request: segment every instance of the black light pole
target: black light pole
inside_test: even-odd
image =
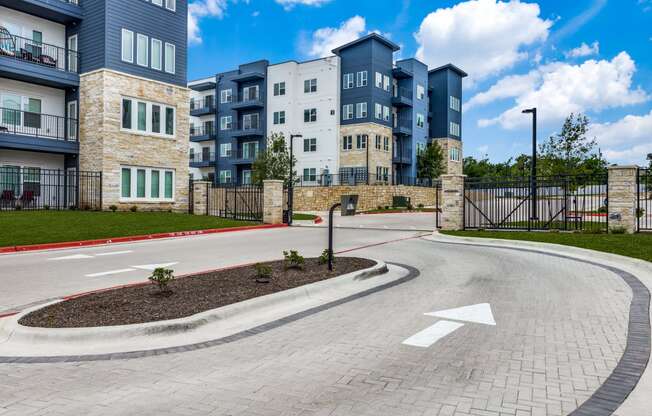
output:
[[[335,209],[341,206],[341,203],[336,203],[330,208],[329,213],[329,223],[328,228],[329,226],[328,237],[329,240],[328,245],[328,267],[329,271],[333,271],[333,215]]]
[[[537,204],[537,133],[537,108],[532,108],[521,111],[525,114],[532,114],[532,155],[531,168],[530,181],[532,201],[532,206],[531,219],[534,220],[538,219]]]
[[[303,136],[300,134],[290,134],[290,170],[289,174],[288,195],[288,225],[292,225],[293,207],[293,186],[294,188],[293,173],[294,164],[293,155],[293,144],[295,138],[300,138]]]

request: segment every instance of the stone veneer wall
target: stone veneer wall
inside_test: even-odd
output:
[[[609,229],[617,229],[622,227],[627,233],[633,233],[637,231],[637,221],[636,210],[638,206],[637,184],[638,176],[638,166],[611,166],[608,170],[608,186],[609,198],[608,203],[609,217]]]
[[[335,203],[340,202],[341,196],[354,194],[359,196],[357,209],[361,211],[375,209],[379,206],[392,206],[392,196],[403,196],[410,197],[412,205],[416,208],[420,203],[427,207],[435,206],[437,196],[435,188],[405,186],[360,185],[354,186],[308,187],[294,187],[293,206],[293,211],[326,211]]]
[[[340,128],[340,141],[339,145],[340,153],[340,159],[339,164],[340,168],[355,167],[367,167],[367,149],[356,149],[356,135],[368,135],[367,143],[369,154],[369,166],[368,174],[375,175],[378,166],[387,168],[390,176],[392,171],[392,132],[391,128],[375,123],[363,123],[351,125],[342,125]],[[389,137],[389,147],[388,151],[375,149],[375,138],[377,134],[383,137]],[[344,151],[342,145],[343,137],[351,135],[353,139],[353,150]]]
[[[463,172],[463,146],[462,141],[448,138],[442,138],[440,139],[432,139],[435,141],[442,147],[444,158],[444,163],[445,167],[444,174],[461,175]],[[460,161],[452,161],[450,158],[450,149],[454,147],[460,149]]]
[[[103,172],[103,209],[107,209],[110,205],[116,205],[121,209],[127,209],[134,205],[143,210],[162,210],[187,211],[188,205],[189,161],[188,157],[189,139],[189,92],[187,88],[150,80],[109,70],[104,69],[80,75],[80,170],[99,171]],[[174,203],[142,202],[120,202],[120,183],[121,165],[167,168],[175,170],[175,199]],[[146,100],[176,107],[176,134],[174,139],[121,132],[121,100],[123,96]]]

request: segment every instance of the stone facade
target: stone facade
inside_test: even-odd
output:
[[[365,185],[352,186],[309,187],[300,187],[294,188],[293,205],[293,211],[326,211],[335,203],[340,202],[341,196],[354,194],[359,196],[357,208],[360,211],[375,209],[379,206],[392,206],[392,197],[397,196],[405,196],[410,198],[414,208],[421,204],[426,207],[435,207],[437,196],[437,189],[425,187],[399,186]]]
[[[638,204],[637,191],[638,167],[634,166],[609,166],[608,179],[609,199],[608,203],[609,217],[609,229],[624,228],[627,233],[632,233],[636,231],[637,224],[636,209]]]
[[[195,215],[208,215],[208,210],[207,201],[208,193],[211,192],[211,188],[212,184],[208,181],[193,181],[193,190],[192,188],[193,196],[192,213]]]
[[[188,159],[189,137],[189,93],[187,88],[145,79],[105,69],[81,74],[80,91],[80,170],[102,171],[103,210],[114,204],[121,209],[128,209],[133,205],[142,210],[160,210],[187,211],[188,203],[188,177],[189,166]],[[131,133],[121,130],[122,97],[128,97],[171,106],[176,108],[176,130],[173,138]],[[148,167],[174,170],[174,202],[125,201],[120,199],[121,175],[121,166]],[[161,124],[165,120],[161,116]]]
[[[263,222],[266,224],[283,224],[284,191],[283,181],[279,180],[265,180],[263,183],[263,195],[264,199],[263,208]]]
[[[340,169],[357,167],[368,168],[368,172],[374,179],[377,171],[377,167],[387,168],[388,175],[391,175],[392,169],[392,132],[391,128],[375,123],[362,123],[351,125],[342,125],[340,128],[340,159],[339,163]],[[389,150],[377,149],[375,145],[375,139],[377,135],[389,138]],[[367,135],[367,149],[358,149],[356,145],[356,137],[359,135]],[[343,150],[343,142],[345,136],[351,136],[353,141],[353,150]]]
[[[454,175],[463,175],[463,145],[462,141],[449,138],[443,138],[441,139],[433,139],[433,141],[439,143],[442,149],[444,157],[445,174]],[[459,160],[452,160],[451,155],[451,149],[455,148],[458,149],[459,155]]]
[[[442,208],[441,220],[442,230],[464,230],[464,189],[465,175],[442,175]]]

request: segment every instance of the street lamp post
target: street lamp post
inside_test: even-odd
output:
[[[537,203],[537,133],[537,107],[523,110],[522,113],[527,114],[532,114],[532,154],[531,167],[530,182],[532,203],[531,216],[531,220],[538,220]]]
[[[293,147],[294,139],[304,137],[300,134],[290,134],[290,170],[289,174],[288,195],[288,225],[292,225],[293,207],[293,189],[294,185],[293,176],[294,163],[293,154]]]

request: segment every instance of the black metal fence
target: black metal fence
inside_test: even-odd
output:
[[[23,135],[76,142],[78,135],[78,121],[75,119],[59,116],[38,113],[0,107],[0,133]]]
[[[434,187],[437,181],[426,178],[418,178],[396,175],[385,175],[367,174],[364,170],[347,173],[311,175],[304,175],[295,177],[294,187],[312,187],[335,186],[379,185],[398,185],[428,187]]]
[[[587,176],[538,177],[533,188],[531,178],[473,179],[465,181],[464,210],[464,228],[470,229],[563,230],[606,231],[608,224],[608,180],[606,175]]]
[[[648,169],[639,169],[638,174],[637,189],[638,203],[636,212],[637,220],[637,229],[640,231],[652,231],[652,170]]]
[[[207,200],[206,202],[208,215],[237,220],[262,222],[263,218],[263,205],[264,203],[262,186],[254,185],[216,184],[207,184],[206,194]]]
[[[101,209],[102,203],[102,172],[91,172],[71,170],[56,170],[26,167],[27,168],[4,166],[0,169],[0,210],[6,211],[13,210],[45,210],[49,209],[58,210],[75,208],[89,210]]]

